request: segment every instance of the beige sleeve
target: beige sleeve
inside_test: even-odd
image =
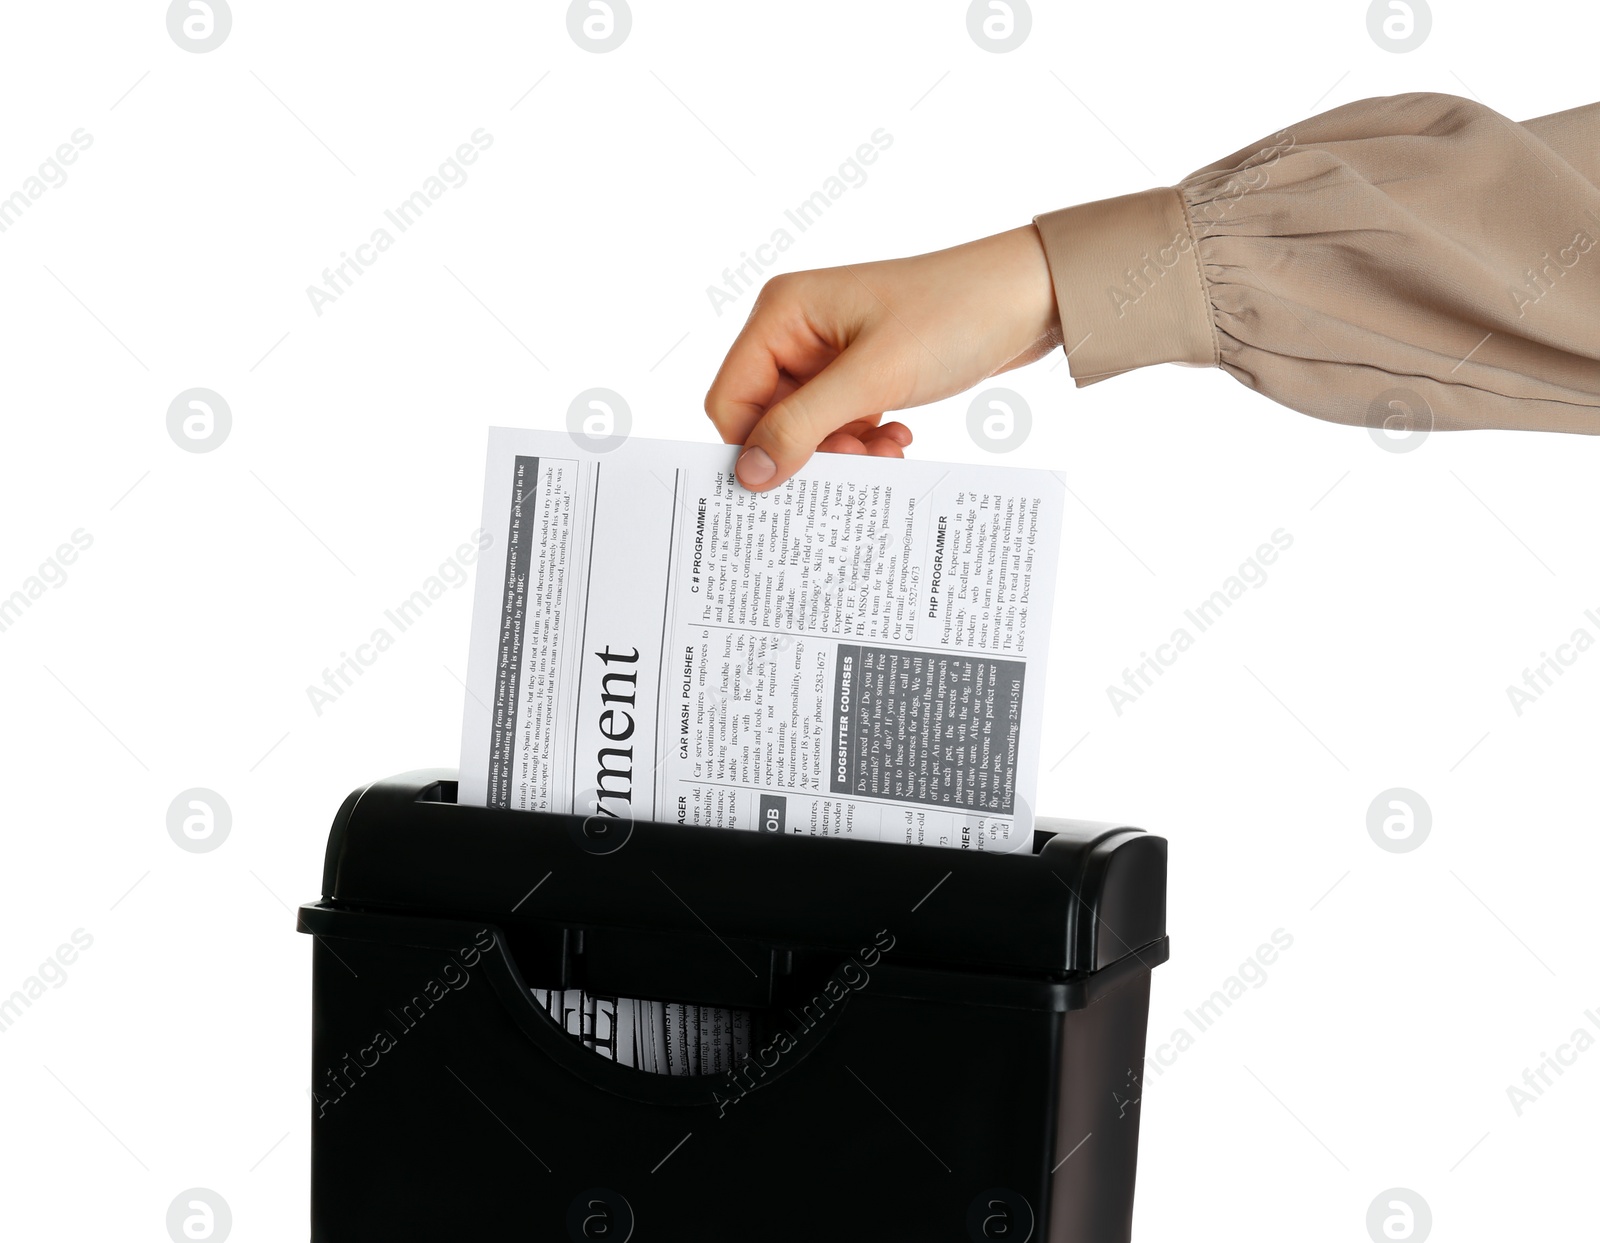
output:
[[[1054,284],[1071,372],[1079,386],[1163,361],[1219,367],[1276,401],[1325,420],[1376,426],[1421,401],[1430,427],[1508,428],[1600,433],[1600,103],[1518,124],[1473,101],[1439,94],[1416,93],[1358,101],[1299,123],[1168,186],[1037,216]]]

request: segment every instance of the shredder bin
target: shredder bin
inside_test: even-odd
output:
[[[1166,960],[1166,840],[1130,828],[1040,819],[1030,853],[1005,854],[458,806],[454,771],[428,769],[355,790],[338,811],[327,843],[322,900],[299,908],[298,929],[313,936],[312,1241],[319,1243],[465,1238],[740,1241],[1039,1239],[1057,1243],[1120,1243],[1130,1237],[1151,968]],[[535,987],[744,1008],[756,1016],[752,1055],[732,1074],[655,1075],[608,1060],[560,1028],[530,994]]]

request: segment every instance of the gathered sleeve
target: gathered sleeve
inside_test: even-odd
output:
[[[1035,218],[1054,282],[1070,370],[1079,386],[1158,362],[1220,367],[1277,402],[1328,421],[1379,426],[1397,409],[1438,429],[1501,428],[1600,433],[1600,103],[1518,124],[1473,101],[1442,94],[1416,93],[1358,101],[1305,120],[1164,187],[1051,212]]]

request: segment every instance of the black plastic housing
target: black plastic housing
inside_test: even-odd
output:
[[[1123,1243],[1130,1237],[1150,969],[1166,960],[1166,840],[1119,826],[1040,820],[1032,853],[1000,854],[651,823],[599,825],[583,818],[457,806],[453,770],[429,770],[382,780],[347,797],[329,833],[321,901],[300,907],[298,930],[314,935],[312,1243],[441,1238],[664,1240],[1048,1240],[1052,1243]],[[746,1008],[758,1015],[754,1056],[730,1074],[668,1078],[621,1066],[578,1044],[531,998],[532,986]]]

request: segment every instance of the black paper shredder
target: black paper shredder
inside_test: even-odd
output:
[[[327,845],[322,900],[299,908],[298,929],[313,936],[312,1243],[455,1239],[761,1241],[1047,1240],[1051,1243],[1122,1243],[1130,1238],[1151,969],[1166,960],[1166,840],[1130,828],[1040,819],[1031,852],[1009,854],[457,806],[454,771],[428,769],[355,790],[336,814]],[[568,1034],[530,994],[537,987],[745,1009],[754,1015],[750,1055],[721,1074],[666,1076],[619,1065]]]

